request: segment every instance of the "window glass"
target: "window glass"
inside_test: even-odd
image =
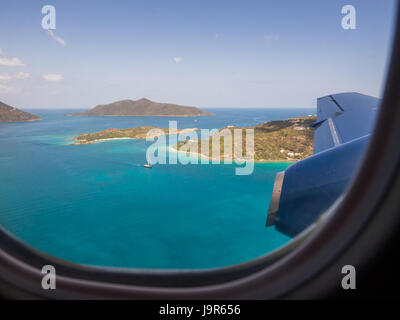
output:
[[[43,2],[2,0],[0,21],[0,225],[27,244],[50,255],[80,264],[148,269],[203,269],[229,266],[255,259],[283,246],[315,221],[345,190],[367,145],[379,107],[390,50],[395,1],[231,1],[58,1],[54,0],[44,7]]]

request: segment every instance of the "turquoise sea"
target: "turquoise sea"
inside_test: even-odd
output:
[[[90,145],[70,146],[70,139],[75,135],[110,128],[124,128],[147,125],[168,127],[168,120],[178,120],[178,128],[221,128],[227,125],[250,126],[266,121],[315,114],[315,109],[207,109],[217,114],[212,117],[180,118],[150,117],[66,117],[61,115],[77,110],[31,110],[41,116],[44,121],[29,123],[0,123],[0,225],[31,246],[56,257],[82,264],[137,268],[198,269],[228,266],[259,257],[287,243],[290,239],[265,225],[270,198],[276,173],[285,169],[289,163],[270,163],[256,164],[253,174],[248,176],[235,176],[235,165],[156,165],[151,169],[143,168],[146,161],[146,148],[151,144],[143,140],[113,140]]]

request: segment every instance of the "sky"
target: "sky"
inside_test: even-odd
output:
[[[355,91],[379,97],[382,92],[390,52],[396,0],[328,0],[281,0],[277,1],[261,0],[179,0],[108,1],[2,0],[0,14],[0,101],[21,109],[86,109],[124,99],[138,99],[145,97],[154,101],[209,108],[224,107],[271,107],[278,108],[315,107],[316,97],[340,92]],[[356,8],[356,30],[342,29],[342,6],[350,4]],[[56,30],[42,29],[43,5],[53,5],[56,10]]]

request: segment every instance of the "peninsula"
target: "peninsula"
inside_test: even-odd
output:
[[[38,116],[29,113],[10,106],[2,102],[0,102],[0,122],[29,122],[42,120],[42,118]]]
[[[237,129],[242,130],[242,149],[244,154],[246,147],[246,129],[254,129],[254,162],[261,162],[284,161],[297,161],[313,155],[313,142],[314,130],[310,125],[316,121],[316,116],[308,116],[306,117],[300,117],[283,120],[266,122],[253,127],[242,128],[242,127],[229,126],[222,129],[208,138],[209,150],[212,150],[212,139],[220,139],[220,160],[223,160],[227,155],[224,154],[224,131],[230,130],[233,138],[233,130]],[[196,155],[200,157],[211,158],[210,156],[201,152],[201,144],[202,140],[186,140],[179,143],[173,147],[176,151],[189,153],[186,150],[193,150],[190,145],[196,144],[199,151]],[[240,158],[235,155],[233,160]]]
[[[165,134],[163,135],[176,134],[183,133],[193,131],[197,131],[197,128],[177,129],[173,130],[166,128],[162,128],[150,126],[143,126],[141,127],[130,128],[124,129],[117,129],[113,128],[104,130],[94,133],[80,134],[72,139],[76,142],[72,145],[78,145],[91,144],[97,142],[118,139],[146,139],[149,131],[153,129],[157,129],[159,131],[153,135],[150,135],[150,137],[160,136],[160,130]]]
[[[215,114],[201,110],[195,107],[182,106],[180,105],[154,102],[144,98],[135,101],[131,100],[122,100],[109,104],[99,105],[90,110],[83,112],[77,112],[72,114],[72,116],[153,116],[176,117],[210,116]]]

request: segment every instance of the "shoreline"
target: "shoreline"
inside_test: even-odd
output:
[[[37,119],[20,120],[14,120],[0,121],[0,123],[19,123],[34,122],[41,121],[44,119],[40,118],[35,118]]]
[[[170,149],[179,154],[180,153],[182,153],[188,156],[196,156],[197,158],[201,158],[206,159],[210,161],[215,160],[219,160],[200,153],[191,152],[187,152],[176,149],[175,146],[168,146],[168,149]],[[294,163],[298,161],[299,160],[255,160],[252,162],[257,163]],[[251,161],[246,161],[246,159],[240,159],[240,160],[245,162],[249,162]],[[224,160],[219,158],[220,162],[223,162]],[[232,159],[232,163],[235,163],[236,161]]]
[[[72,140],[77,142],[70,144],[71,145],[86,145],[95,143],[99,142],[103,142],[113,140],[125,140],[129,139],[138,140],[137,138],[125,137],[122,137],[118,138],[114,138],[98,139],[89,141],[85,140]]]
[[[193,128],[175,129],[171,130],[171,127],[168,132],[163,131],[163,134],[158,134],[148,135],[148,132],[145,138],[141,135],[138,135],[138,137],[125,137],[103,138],[90,140],[82,139],[76,139],[80,136],[85,135],[91,135],[89,134],[81,134],[70,140],[74,141],[75,142],[69,145],[83,145],[92,144],[98,142],[108,141],[113,140],[134,139],[139,140],[145,140],[148,138],[154,138],[162,136],[177,135],[186,133],[190,132],[194,132],[200,130],[197,128]],[[165,128],[156,128],[156,127],[152,129],[157,129],[162,130]],[[102,132],[101,130],[100,133]]]

